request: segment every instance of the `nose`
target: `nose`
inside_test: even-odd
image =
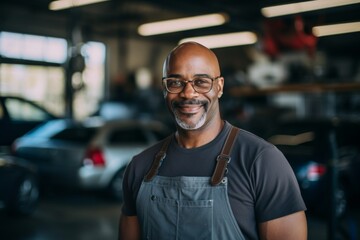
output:
[[[184,97],[188,98],[192,98],[193,96],[198,94],[195,90],[193,85],[193,81],[186,81],[186,83],[182,92],[181,93]]]

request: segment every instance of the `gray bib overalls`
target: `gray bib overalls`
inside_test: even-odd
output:
[[[222,152],[217,159],[217,164],[212,177],[189,177],[185,176],[175,177],[167,177],[156,175],[166,155],[166,150],[171,138],[165,140],[163,147],[157,155],[149,172],[145,177],[141,185],[136,202],[138,218],[141,226],[142,235],[142,239],[163,240],[244,240],[243,235],[236,221],[231,209],[227,192],[227,178],[224,177],[227,165],[230,160],[229,156],[233,143],[239,129],[233,127],[228,136],[223,148]]]

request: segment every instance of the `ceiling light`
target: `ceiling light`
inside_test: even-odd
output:
[[[167,33],[187,30],[215,26],[223,24],[228,21],[228,15],[221,13],[215,14],[210,14],[192,17],[175,19],[150,23],[143,24],[138,27],[138,33],[143,36],[147,36]]]
[[[231,33],[215,35],[196,37],[182,39],[179,43],[179,44],[185,42],[194,41],[199,43],[209,48],[217,48],[235,46],[253,44],[257,42],[257,37],[255,33],[251,32],[238,32],[234,33]]]
[[[275,135],[269,138],[268,141],[275,145],[285,145],[294,146],[299,145],[304,143],[313,141],[314,139],[314,132],[306,132],[295,135]]]
[[[340,6],[353,4],[360,3],[360,0],[315,0],[311,1],[308,1],[296,3],[267,7],[261,9],[263,16],[268,17],[268,18],[273,17],[285,15],[294,14],[302,12],[312,11],[322,9],[334,7],[338,7]]]
[[[49,9],[52,10],[59,10],[76,7],[101,2],[108,1],[110,0],[56,0],[58,1],[54,1],[49,4]]]
[[[355,32],[360,32],[360,22],[352,22],[350,23],[335,24],[329,25],[317,26],[312,28],[312,31],[315,36],[319,37],[331,35],[341,34]]]

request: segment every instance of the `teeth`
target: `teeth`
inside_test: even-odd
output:
[[[194,105],[190,105],[192,106],[182,106],[181,108],[182,112],[189,113],[195,113],[199,111],[201,107],[201,106],[196,105],[196,106]]]

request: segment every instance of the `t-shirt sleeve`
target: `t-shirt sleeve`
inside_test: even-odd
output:
[[[254,183],[256,195],[257,197],[255,207],[257,218],[259,222],[263,222],[285,216],[299,211],[306,210],[306,207],[302,198],[298,183],[294,173],[289,163],[282,153],[274,146],[268,146],[260,153],[254,163],[251,174],[251,178]]]
[[[122,214],[126,215],[127,216],[135,216],[136,214],[136,202],[134,190],[133,186],[133,182],[135,177],[134,168],[133,170],[134,166],[131,161],[125,170],[123,181],[123,197]]]

